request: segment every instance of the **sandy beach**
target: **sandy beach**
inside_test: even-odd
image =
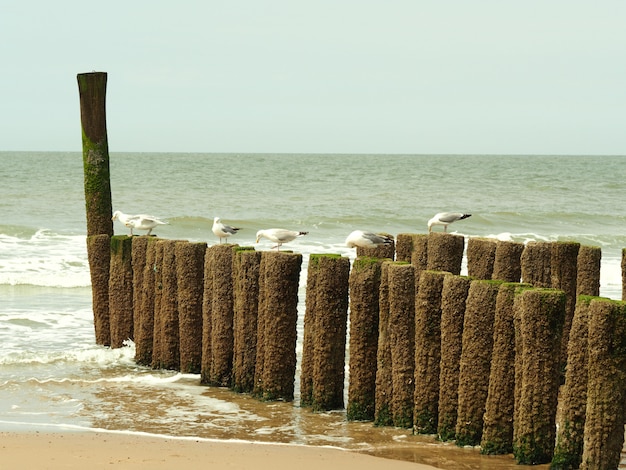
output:
[[[145,470],[227,468],[231,469],[306,470],[344,470],[348,469],[371,470],[383,468],[391,470],[436,470],[432,466],[381,458],[338,449],[302,446],[176,439],[113,433],[87,432],[76,433],[10,432],[1,434],[2,468],[31,468],[56,470],[91,469],[117,468]]]

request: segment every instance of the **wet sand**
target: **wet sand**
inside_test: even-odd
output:
[[[30,468],[60,470],[113,468],[162,470],[183,468],[191,470],[197,469],[216,468],[271,470],[325,470],[344,470],[348,469],[371,470],[383,468],[390,470],[435,470],[433,466],[383,458],[327,447],[320,447],[234,442],[220,442],[190,439],[176,439],[114,433],[88,432],[49,433],[37,432],[0,433],[2,462],[2,468]]]

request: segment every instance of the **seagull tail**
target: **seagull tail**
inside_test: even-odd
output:
[[[298,236],[303,236],[308,234],[310,232],[304,231],[302,231],[298,233]]]
[[[460,218],[459,220],[465,219],[471,216],[473,214],[463,214]]]

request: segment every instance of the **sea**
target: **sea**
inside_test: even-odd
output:
[[[347,422],[344,410],[318,414],[299,406],[299,377],[308,257],[314,253],[337,253],[354,260],[355,252],[345,246],[345,237],[354,229],[388,233],[427,233],[427,220],[440,210],[472,213],[471,217],[448,226],[448,231],[469,237],[522,241],[575,241],[602,249],[600,295],[617,300],[622,298],[621,254],[626,245],[626,156],[502,155],[263,154],[169,153],[110,153],[110,168],[113,209],[129,213],[148,213],[168,222],[154,231],[158,237],[219,243],[211,230],[214,216],[242,229],[228,241],[260,250],[272,250],[271,241],[254,242],[257,229],[279,227],[310,233],[282,247],[304,254],[300,280],[296,394],[294,402],[266,402],[222,388],[202,386],[198,375],[142,367],[134,363],[134,344],[129,340],[123,348],[112,349],[95,344],[89,270],[86,251],[86,216],[81,152],[4,152],[0,152],[0,431],[72,432],[93,430],[200,440],[230,440],[281,445],[330,446],[455,469],[517,469],[511,456],[481,457],[478,450],[439,442],[432,436],[414,436],[408,429],[378,428],[369,423]],[[115,234],[129,233],[127,228],[115,221]]]

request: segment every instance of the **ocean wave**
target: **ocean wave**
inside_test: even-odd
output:
[[[90,285],[89,267],[87,258],[85,236],[61,234],[45,229],[39,229],[33,233],[27,232],[20,234],[0,233],[0,284],[15,285],[32,285],[48,287],[85,287]]]

